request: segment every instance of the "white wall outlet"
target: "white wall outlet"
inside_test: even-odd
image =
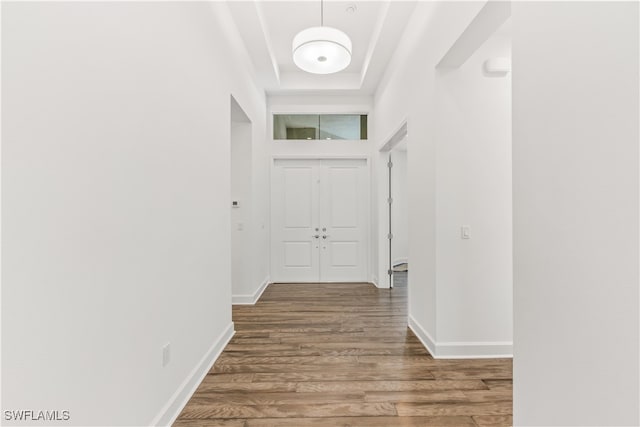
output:
[[[470,228],[468,225],[465,225],[461,226],[461,239],[470,239]]]
[[[162,349],[162,366],[165,367],[170,363],[171,350],[170,343],[167,343]]]

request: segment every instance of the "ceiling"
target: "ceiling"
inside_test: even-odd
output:
[[[320,25],[320,1],[303,0],[293,1],[231,1],[227,4],[254,66],[260,82],[269,94],[298,93],[324,93],[331,92],[369,94],[373,93],[401,38],[415,5],[416,1],[354,1],[324,0],[324,25],[340,29],[350,37],[353,43],[352,62],[346,69],[338,73],[327,75],[310,74],[297,68],[292,59],[292,40],[297,33],[306,28]]]

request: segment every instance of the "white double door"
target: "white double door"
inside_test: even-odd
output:
[[[272,234],[272,280],[276,282],[359,282],[367,280],[368,239],[368,204],[369,186],[367,162],[363,159],[302,160],[275,159],[273,169],[271,202]]]

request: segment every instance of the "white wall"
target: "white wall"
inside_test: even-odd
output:
[[[436,211],[437,259],[436,263],[437,299],[437,331],[438,349],[453,356],[460,350],[459,346],[446,344],[452,342],[474,343],[475,348],[463,347],[463,351],[472,351],[477,354],[508,355],[512,353],[512,206],[511,117],[511,73],[505,76],[485,75],[483,65],[488,58],[511,57],[511,42],[509,33],[491,36],[459,69],[447,70],[439,69],[435,77],[436,157],[436,174],[437,188]],[[461,226],[470,227],[470,239],[461,239]]]
[[[251,268],[252,274],[251,285],[246,292],[251,298],[253,303],[270,282],[270,163],[270,154],[269,141],[266,137],[264,131],[267,126],[266,98],[264,98],[264,108],[259,113],[251,117],[252,125],[252,143],[251,168],[252,172],[251,189],[251,222],[247,225],[251,238],[251,255],[252,259]]]
[[[468,73],[473,73],[474,64],[466,71],[462,68],[445,77],[435,66],[484,5],[480,2],[427,2],[418,4],[404,37],[375,96],[374,108],[376,119],[374,131],[380,146],[406,119],[410,146],[408,153],[409,248],[411,268],[411,279],[409,285],[409,319],[411,327],[437,357],[460,356],[486,356],[501,355],[509,351],[509,292],[504,281],[499,284],[491,283],[491,275],[476,284],[470,275],[478,272],[478,262],[464,258],[478,255],[480,243],[494,238],[488,232],[491,225],[473,193],[461,199],[448,199],[449,193],[478,179],[493,192],[499,192],[502,207],[508,202],[505,196],[506,187],[502,183],[497,190],[489,187],[507,171],[505,137],[508,133],[508,124],[504,122],[509,105],[477,114],[489,114],[492,124],[503,123],[498,141],[489,133],[479,138],[485,144],[497,144],[491,161],[500,161],[498,175],[479,168],[468,169],[454,163],[455,150],[468,148],[472,140],[470,136],[450,147],[452,140],[446,132],[454,124],[474,127],[476,131],[488,132],[488,127],[480,127],[467,108],[477,108],[480,98],[493,90],[482,85],[501,84],[495,100],[503,99],[508,83],[489,82],[480,76],[470,80]],[[474,253],[460,247],[459,236],[462,218],[473,220]],[[455,98],[448,81],[455,87],[459,84],[454,73],[469,87],[475,88],[462,105],[445,104]],[[491,260],[501,280],[508,275],[509,265],[497,266],[497,262],[507,261],[504,249],[506,225],[502,224],[499,261]],[[473,286],[471,292],[482,297],[483,305],[470,311],[459,310],[472,305],[466,293]],[[460,277],[446,277],[438,268],[446,267],[451,275],[456,268]],[[448,120],[443,123],[443,117],[436,112],[446,106]],[[455,221],[448,225],[444,218],[455,213]],[[452,167],[450,180],[445,180],[448,167]],[[446,209],[438,203],[449,202]],[[474,205],[469,213],[468,204]],[[466,164],[474,165],[470,158]]]
[[[268,194],[269,190],[268,147],[264,137],[264,116],[259,117],[256,124],[252,124],[241,108],[237,114],[241,118],[235,122],[232,113],[231,134],[231,198],[239,202],[239,208],[231,208],[232,264],[232,304],[255,304],[270,281],[269,200]]]
[[[2,103],[2,230],[2,409],[69,409],[73,425],[142,425],[169,421],[232,332],[230,270],[230,167],[230,91],[258,127],[265,120],[264,96],[252,86],[253,77],[245,70],[249,60],[238,55],[237,38],[226,32],[229,26],[224,4],[188,3],[2,3]],[[171,362],[162,368],[162,346],[171,342]]]
[[[513,2],[513,140],[514,209],[514,425],[639,425],[639,250],[638,223],[639,181],[639,11],[637,2]]]

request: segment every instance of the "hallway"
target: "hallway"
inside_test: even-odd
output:
[[[380,289],[368,284],[271,284],[257,304],[232,307],[236,333],[183,411],[174,425],[179,427],[212,426],[433,426],[482,426],[511,425],[512,401],[512,367],[510,359],[434,360],[407,326],[407,288]]]
[[[297,0],[126,1],[6,1],[1,3],[0,264],[0,425],[5,426],[328,426],[640,426],[640,1]],[[407,283],[389,291],[389,269],[408,262]]]

